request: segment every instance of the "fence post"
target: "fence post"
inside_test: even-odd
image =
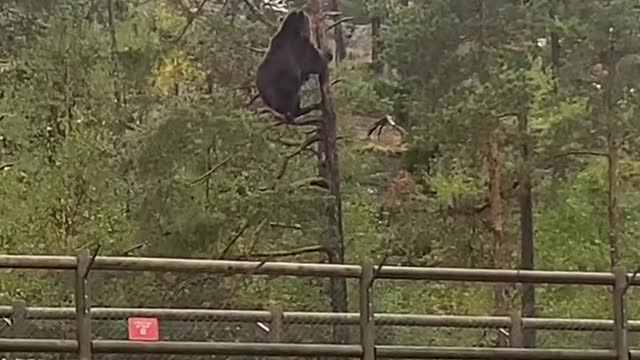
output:
[[[511,326],[509,336],[510,334],[510,347],[523,348],[523,323],[520,311],[518,309],[511,311]]]
[[[373,263],[369,258],[362,263],[361,269],[362,271],[360,281],[360,340],[362,348],[362,360],[375,360],[375,337],[374,316],[374,312],[372,308],[372,291],[374,276],[374,268]]]
[[[24,300],[17,300],[12,304],[11,329],[13,338],[22,338],[26,337],[28,324],[27,322],[26,303]]]
[[[280,306],[275,306],[271,308],[271,316],[270,327],[268,335],[269,342],[277,343],[281,341],[283,322],[283,312]]]
[[[11,337],[16,338],[26,338],[27,336],[28,323],[27,321],[26,302],[23,300],[17,300],[12,304],[11,327]],[[8,352],[5,356],[10,360],[15,358],[13,353]]]
[[[83,249],[77,255],[77,266],[75,272],[75,299],[76,321],[76,338],[78,345],[78,360],[92,360],[92,354],[91,344],[92,338],[91,319],[87,281],[91,259],[91,257],[88,249]]]
[[[614,334],[614,346],[617,353],[618,360],[629,360],[629,352],[627,340],[627,323],[625,297],[628,281],[626,272],[620,267],[616,267],[614,270],[615,280],[612,299],[613,304]]]
[[[271,317],[269,326],[268,339],[269,343],[278,343],[282,341],[283,321],[283,309],[279,306],[272,306],[270,310]],[[277,359],[281,359],[278,357],[270,358],[268,357],[263,357],[262,360]]]

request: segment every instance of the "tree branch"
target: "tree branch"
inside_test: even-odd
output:
[[[219,257],[220,260],[223,260],[232,247],[239,239],[249,227],[250,223],[249,221],[245,220],[244,224],[243,224],[231,240],[226,246]]]
[[[200,182],[204,180],[211,175],[220,168],[229,162],[235,155],[236,154],[231,154],[233,155],[230,155],[225,159],[221,162],[210,169],[199,177],[194,180],[190,181],[190,185],[193,185]]]
[[[200,13],[205,5],[208,1],[209,0],[202,0],[197,9],[194,13],[192,13],[184,27],[182,29],[180,33],[175,41],[175,43],[179,43],[182,39],[188,29],[191,25],[195,19]]]
[[[277,26],[276,25],[270,22],[262,12],[253,4],[248,0],[244,0],[244,2],[249,9],[258,20],[264,24],[271,28],[275,28]]]
[[[576,156],[593,156],[606,157],[609,155],[605,152],[598,151],[582,150],[573,150],[558,154],[553,157],[553,159],[557,159],[557,158],[575,155]]]
[[[286,171],[288,163],[291,159],[306,150],[308,150],[309,146],[321,140],[318,136],[313,136],[308,139],[304,141],[300,147],[296,151],[289,155],[287,155],[284,161],[280,172],[276,178],[277,180],[281,179],[284,175]]]
[[[328,26],[326,30],[327,32],[333,28],[345,22],[350,21],[354,19],[354,17],[345,17],[335,22],[329,26]]]
[[[287,250],[283,250],[271,252],[261,253],[253,253],[249,255],[249,257],[256,258],[261,258],[265,257],[271,259],[282,257],[294,256],[311,253],[322,253],[329,254],[328,250],[325,246],[319,245],[314,245],[295,249]]]

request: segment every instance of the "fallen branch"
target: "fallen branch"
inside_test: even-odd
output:
[[[555,155],[553,158],[556,159],[562,157],[571,156],[575,155],[576,156],[592,156],[607,157],[609,153],[599,151],[581,150],[571,150],[573,151],[569,151]]]
[[[292,186],[297,187],[301,187],[305,185],[307,185],[314,186],[326,191],[329,187],[327,180],[321,177],[308,177],[310,178],[306,178],[298,180],[293,183],[292,182]]]
[[[267,52],[269,50],[267,49],[261,48],[257,48],[242,44],[240,46],[253,52],[260,53],[258,54],[263,54]]]
[[[303,229],[301,225],[297,224],[291,224],[293,225],[288,224],[276,223],[272,222],[269,224],[271,227],[278,228],[284,228],[289,229],[298,230],[302,231]]]
[[[8,163],[0,164],[0,171],[7,169],[8,169],[14,166],[16,164],[13,162]]]

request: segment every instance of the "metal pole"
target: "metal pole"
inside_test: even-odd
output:
[[[628,279],[626,274],[621,267],[617,267],[614,269],[615,281],[612,298],[613,306],[614,330],[614,350],[616,351],[618,360],[629,360],[629,350],[627,340],[627,321],[626,314],[625,293],[627,289]]]
[[[75,295],[76,317],[76,338],[78,345],[78,356],[79,360],[92,360],[92,341],[91,318],[89,300],[89,294],[87,284],[87,280],[91,259],[88,249],[84,249],[77,254],[77,266],[75,272]]]
[[[372,302],[371,289],[373,285],[374,275],[374,270],[373,263],[369,258],[362,263],[362,272],[360,280],[360,337],[362,349],[362,360],[375,360],[375,339],[374,314],[372,307]]]

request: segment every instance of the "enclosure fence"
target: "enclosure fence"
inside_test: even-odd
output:
[[[640,285],[640,280],[620,268],[610,273],[412,267],[376,266],[370,261],[355,265],[151,258],[119,257],[91,257],[87,250],[75,256],[46,256],[0,255],[0,269],[71,270],[75,272],[74,291],[75,307],[28,307],[22,300],[9,306],[0,306],[0,317],[11,319],[11,335],[0,339],[0,353],[71,353],[83,360],[91,359],[94,354],[156,354],[279,357],[326,357],[374,359],[379,358],[446,359],[492,359],[627,360],[634,356],[640,356],[640,350],[630,350],[627,338],[629,332],[640,331],[640,321],[628,321],[626,313],[625,295],[630,286]],[[90,271],[143,271],[314,277],[341,277],[359,280],[359,313],[294,312],[273,308],[268,311],[160,308],[125,308],[91,307],[87,281]],[[611,300],[612,320],[536,318],[522,318],[516,313],[511,316],[459,316],[449,315],[373,314],[373,284],[376,279],[393,279],[435,281],[454,281],[492,283],[524,283],[604,286],[611,288]],[[152,316],[162,320],[186,320],[193,317],[214,317],[219,321],[231,321],[268,324],[268,342],[166,341],[143,341],[96,339],[92,330],[92,321],[103,319],[124,319],[137,316]],[[483,328],[509,329],[510,347],[501,348],[381,345],[376,343],[376,327],[385,325],[467,328]],[[522,348],[522,330],[527,328],[536,329],[565,329],[569,327],[611,332],[614,342],[610,349],[536,349]],[[358,326],[359,337],[357,343],[349,344],[284,342],[281,336],[284,323],[317,323]],[[75,339],[35,339],[29,336],[26,324],[27,319],[64,320],[75,319]]]

